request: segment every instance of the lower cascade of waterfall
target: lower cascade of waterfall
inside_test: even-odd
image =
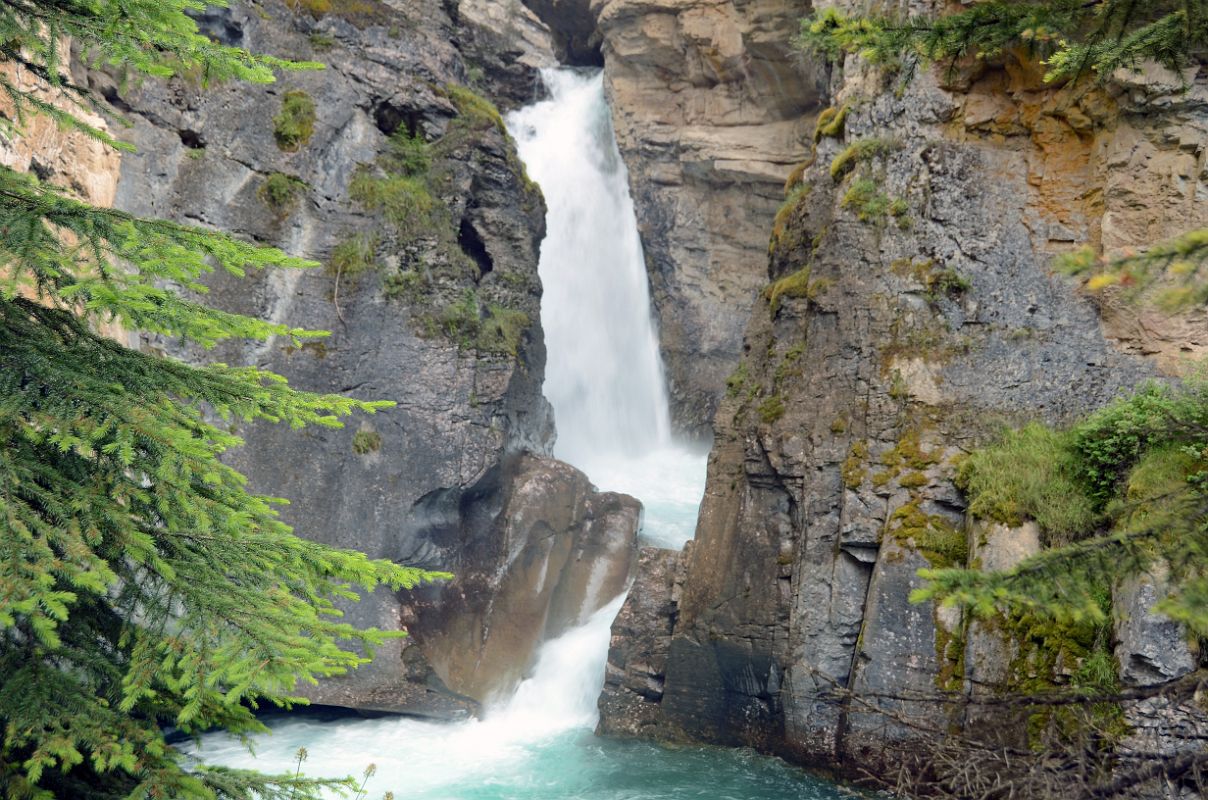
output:
[[[836,800],[851,794],[778,760],[746,751],[684,746],[668,749],[650,743],[604,739],[593,735],[613,620],[624,599],[617,597],[578,627],[543,645],[531,674],[510,697],[488,706],[482,719],[443,723],[403,717],[365,719],[346,714],[297,712],[266,717],[272,734],[254,741],[254,755],[238,739],[222,733],[203,736],[191,754],[206,763],[323,778],[361,777],[374,764],[359,799],[466,800]],[[598,488],[626,492],[640,499],[645,507],[644,540],[677,549],[693,536],[704,483],[705,455],[673,442],[641,248],[623,164],[617,151],[599,73],[553,69],[544,75],[551,98],[509,115],[508,122],[530,174],[542,186],[549,208],[547,238],[542,248],[541,275],[545,289],[542,316],[549,354],[545,391],[555,410],[559,438],[554,454],[585,471]],[[309,754],[304,762],[297,760],[300,747]]]
[[[316,778],[361,777],[371,763],[375,770],[365,781],[364,799],[379,800],[389,791],[399,800],[648,800],[835,800],[847,796],[834,786],[774,759],[745,751],[698,747],[665,748],[647,743],[604,739],[592,735],[612,622],[623,600],[619,597],[581,626],[544,645],[533,673],[508,700],[488,710],[483,719],[448,724],[402,717],[369,719],[308,713],[281,714],[267,719],[273,734],[256,740],[254,756],[238,739],[224,734],[204,736],[194,754],[209,763],[290,775],[300,766],[304,775]],[[306,748],[307,759],[299,765],[298,748]]]

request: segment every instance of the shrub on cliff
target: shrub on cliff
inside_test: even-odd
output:
[[[252,367],[196,366],[130,349],[97,334],[102,324],[175,337],[207,347],[231,338],[306,340],[326,335],[215,310],[198,301],[207,272],[313,265],[281,253],[200,229],[89,206],[31,176],[0,166],[0,451],[0,793],[7,797],[314,798],[331,783],[190,764],[163,736],[167,725],[187,734],[218,727],[240,734],[262,730],[252,711],[261,704],[291,705],[296,683],[344,672],[367,660],[345,646],[365,651],[394,633],[356,629],[338,620],[337,599],[356,597],[351,587],[410,587],[435,575],[300,539],[276,515],[278,500],[249,493],[245,478],[219,459],[240,442],[231,425],[258,421],[333,427],[353,411],[374,412],[390,404],[293,391],[280,376]],[[15,1],[0,7],[0,60],[44,79],[82,107],[94,100],[62,74],[58,39],[68,35],[100,64],[157,77],[184,70],[210,78],[271,82],[274,70],[308,67],[220,45],[199,34],[189,14],[205,6],[192,0],[98,0],[88,3]],[[5,133],[20,137],[24,115],[42,114],[115,146],[123,146],[21,82],[5,78],[0,90],[20,112]]]
[[[316,109],[314,101],[304,90],[291,90],[284,95],[280,112],[274,117],[274,137],[279,148],[286,152],[297,152],[313,135],[316,118]]]

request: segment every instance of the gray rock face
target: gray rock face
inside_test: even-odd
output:
[[[1195,670],[1198,661],[1185,626],[1155,611],[1154,606],[1166,595],[1169,585],[1169,567],[1158,563],[1147,574],[1129,577],[1113,593],[1115,614],[1116,656],[1122,681],[1129,686],[1150,686],[1180,678]]]
[[[513,107],[537,100],[544,87],[535,71],[558,64],[554,36],[546,25],[519,0],[460,0],[456,6],[458,23],[462,33],[461,50],[490,86],[491,96],[499,99],[501,106]]]
[[[605,735],[643,736],[647,727],[657,724],[660,703],[663,697],[666,666],[672,633],[675,624],[687,553],[692,546],[689,542],[684,552],[647,547],[640,550],[636,570],[640,580],[633,585],[614,623],[605,677],[605,688],[600,697],[600,724],[596,732]]]
[[[559,62],[581,66],[599,66],[601,62],[600,39],[590,7],[590,0],[524,0],[525,4],[549,25],[556,44]]]
[[[1126,180],[1097,159],[1120,148],[1155,148],[1173,159],[1182,150],[1164,133],[1160,105],[1141,112],[1089,94],[1076,109],[1057,93],[1026,83],[1027,68],[987,68],[968,82],[943,87],[925,72],[898,91],[888,91],[880,77],[851,59],[832,85],[833,108],[847,107],[845,126],[821,138],[773,235],[768,287],[751,312],[742,361],[720,403],[705,499],[670,642],[660,709],[642,708],[642,735],[753,746],[840,770],[875,769],[911,745],[912,733],[892,720],[895,712],[927,721],[922,705],[885,697],[961,686],[963,654],[971,653],[983,675],[1002,674],[1013,654],[995,636],[964,642],[960,617],[908,601],[920,567],[969,563],[963,499],[952,483],[953,457],[990,439],[1002,424],[1038,418],[1056,423],[1089,411],[1155,373],[1155,367],[1106,336],[1095,307],[1049,267],[1053,255],[1082,243],[1100,243],[1100,186]],[[601,700],[601,729],[626,728],[623,684],[611,680]],[[1114,231],[1139,230],[1156,215],[1152,203],[1112,204]],[[1005,565],[1025,556],[1033,545],[1013,540],[985,544],[979,555]],[[648,634],[616,627],[614,652]],[[1145,183],[1152,160],[1128,162],[1133,182]],[[1208,210],[1183,186],[1201,221]],[[1202,174],[1197,197],[1208,198]]]
[[[595,493],[582,475],[543,456],[553,438],[552,415],[541,393],[545,356],[539,313],[538,246],[544,234],[544,205],[519,167],[513,144],[488,115],[461,110],[447,85],[467,82],[466,64],[454,43],[465,37],[480,58],[488,46],[540,54],[540,23],[517,27],[531,37],[484,39],[480,28],[461,30],[436,1],[406,4],[371,2],[315,19],[272,2],[266,14],[243,5],[202,18],[207,31],[253,51],[326,61],[325,71],[288,73],[271,85],[228,84],[202,91],[181,80],[120,89],[98,74],[90,77],[134,123],[125,134],[139,150],[123,159],[116,203],[122,209],[216,228],[324,262],[320,270],[211,278],[209,300],[222,308],[333,333],[297,348],[287,342],[233,343],[203,355],[173,342],[147,342],[185,357],[253,364],[284,374],[298,388],[397,402],[395,409],[353,419],[343,430],[251,428],[229,462],[249,476],[255,491],[292,500],[281,513],[299,534],[380,557],[458,573],[458,581],[414,595],[382,589],[346,610],[352,624],[415,629],[414,638],[383,645],[372,664],[308,692],[319,703],[440,715],[460,713],[518,676],[540,638],[590,610],[625,581],[638,511],[634,500]],[[415,233],[355,201],[350,187],[359,169],[370,169],[399,129],[430,143],[429,190],[443,211]],[[315,101],[314,133],[293,152],[278,148],[273,123],[287,91],[304,91]],[[296,179],[292,202],[271,204],[263,190],[273,172]],[[334,268],[333,254],[350,242],[361,242],[370,255],[358,269]],[[448,606],[466,609],[477,629],[441,630]],[[501,648],[503,623],[487,634],[507,605],[525,616],[513,624],[514,641]],[[467,666],[480,660],[497,668],[498,684]],[[518,598],[536,584],[546,587],[523,604]],[[496,75],[486,81],[505,86],[510,75]]]
[[[1169,585],[1169,566],[1159,562],[1145,574],[1126,578],[1113,590],[1116,646],[1115,652],[1122,684],[1127,687],[1155,687],[1189,676],[1200,664],[1199,645],[1191,640],[1185,627],[1155,610],[1154,606],[1167,593]],[[1208,713],[1193,695],[1174,699],[1159,695],[1127,706],[1123,712],[1130,731],[1122,744],[1123,753],[1139,758],[1153,758],[1154,754],[1170,759],[1202,752],[1204,739],[1208,734]],[[1190,792],[1182,794],[1174,787],[1155,782],[1145,788],[1149,797],[1176,800],[1191,796]]]

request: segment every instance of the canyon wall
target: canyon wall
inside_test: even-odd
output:
[[[539,190],[527,178],[495,109],[480,91],[520,103],[535,83],[535,68],[553,62],[547,30],[518,3],[504,26],[494,4],[366,1],[322,13],[273,2],[212,11],[198,18],[204,31],[223,42],[271,55],[326,63],[326,69],[284,73],[271,85],[228,83],[203,88],[188,76],[124,85],[99,73],[86,76],[130,124],[121,134],[138,148],[123,158],[115,203],[121,209],[221,230],[321,262],[312,270],[212,277],[206,302],[233,311],[333,333],[326,339],[228,344],[202,354],[182,343],[148,338],[144,346],[191,359],[255,365],[284,375],[300,389],[396,401],[394,409],[351,419],[345,428],[296,431],[261,425],[242,432],[247,442],[229,458],[261,493],[290,499],[281,515],[303,536],[457,576],[449,582],[397,594],[384,588],[345,609],[349,622],[412,633],[380,648],[372,664],[302,692],[318,703],[444,716],[461,714],[520,679],[540,642],[582,619],[624,589],[640,510],[632,498],[595,492],[581,473],[549,458],[553,417],[541,393],[545,362],[537,262],[546,211]]]
[[[696,541],[683,555],[643,550],[636,587],[615,626],[600,721],[601,732],[754,747],[852,773],[888,763],[917,736],[899,717],[945,728],[942,705],[902,699],[1008,683],[1028,642],[974,628],[955,611],[909,601],[921,568],[977,564],[1005,569],[1040,548],[1035,531],[965,526],[965,499],[952,483],[957,460],[1008,425],[1037,418],[1054,424],[1072,420],[1203,348],[1193,316],[1162,325],[1108,298],[1099,308],[1050,266],[1054,256],[1086,243],[1108,253],[1140,247],[1208,222],[1208,69],[1175,76],[1156,66],[1117,76],[1105,86],[1046,86],[1037,64],[1009,56],[950,75],[922,67],[912,78],[875,70],[852,56],[833,71],[812,154],[791,174],[782,210],[762,222],[772,247],[745,333],[744,354],[714,418],[716,434]],[[1200,657],[1173,623],[1152,617],[1153,588],[1120,587],[1116,591],[1115,656],[1123,686],[1181,677]]]

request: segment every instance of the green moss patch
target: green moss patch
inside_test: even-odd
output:
[[[858,489],[864,481],[867,474],[865,464],[869,454],[867,443],[861,439],[851,444],[848,454],[841,467],[841,477],[846,487],[853,490]]]
[[[352,448],[355,453],[359,455],[366,455],[379,451],[382,444],[382,438],[377,432],[369,430],[360,430],[355,433],[352,440]]]
[[[506,126],[498,109],[493,103],[470,88],[454,84],[449,84],[444,87],[446,95],[459,111],[460,119],[471,127],[478,130],[494,128],[506,134]]]
[[[787,196],[774,217],[772,231],[772,246],[777,245],[782,239],[795,212],[811,191],[811,187],[807,184],[799,184],[788,192]]]
[[[525,312],[491,303],[484,306],[473,289],[466,288],[458,300],[442,308],[421,312],[418,316],[421,332],[428,337],[442,336],[455,343],[459,349],[517,357],[525,334],[532,327],[532,320]]]
[[[775,316],[780,307],[780,301],[784,298],[806,298],[814,301],[833,285],[833,281],[827,278],[822,278],[811,280],[811,267],[805,267],[774,282],[765,289],[763,295],[768,302],[771,314]]]
[[[820,113],[815,126],[813,141],[818,144],[823,137],[839,138],[844,134],[845,123],[850,107],[846,104],[839,108],[829,107]]]
[[[833,159],[830,168],[830,176],[837,182],[841,180],[861,163],[889,153],[897,147],[896,143],[887,139],[872,138],[855,141]]]
[[[778,396],[773,395],[762,402],[757,409],[761,420],[766,424],[770,424],[775,422],[782,418],[786,410],[783,400]]]
[[[895,511],[887,522],[886,532],[905,546],[912,545],[934,568],[966,567],[969,555],[967,538],[964,532],[955,526],[944,516],[924,513],[917,499],[913,499]]]
[[[280,111],[274,118],[274,138],[279,149],[286,152],[296,152],[312,138],[316,119],[316,108],[313,100],[304,90],[292,90],[285,93]]]
[[[257,195],[263,202],[280,215],[286,215],[297,206],[307,186],[303,181],[298,178],[278,172],[274,172],[268,176],[257,191]]]

